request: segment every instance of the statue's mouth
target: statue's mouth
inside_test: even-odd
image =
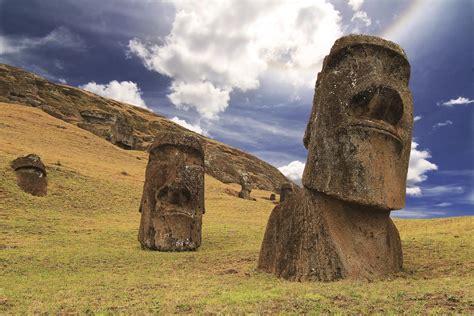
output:
[[[391,125],[383,121],[362,120],[358,120],[350,123],[346,127],[351,128],[369,130],[388,136],[396,141],[400,144],[402,144],[402,140],[395,128]]]

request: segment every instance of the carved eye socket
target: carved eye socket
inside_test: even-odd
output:
[[[384,121],[392,125],[396,125],[400,120],[403,114],[403,103],[398,92],[391,88],[383,86],[378,86],[376,87],[371,87],[358,93],[352,97],[349,107],[349,114],[353,116],[374,120]]]

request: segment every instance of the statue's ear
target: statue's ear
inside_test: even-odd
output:
[[[309,122],[307,127],[305,131],[305,133],[303,139],[303,143],[306,149],[308,149],[308,148],[310,141],[311,134],[310,131],[310,126]]]
[[[317,107],[317,101],[318,93],[317,95],[318,88],[321,82],[322,74],[324,68],[323,66],[323,70],[317,74],[317,77],[315,85],[315,93],[313,99],[313,103],[311,112],[307,126],[305,132],[303,139],[303,143],[306,149],[308,149],[311,139],[311,134],[312,124],[314,121],[316,117]],[[324,64],[326,63],[327,57],[327,55],[324,60]]]

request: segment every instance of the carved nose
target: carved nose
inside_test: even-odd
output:
[[[371,87],[358,93],[351,99],[350,106],[350,113],[351,115],[367,119],[384,121],[392,125],[396,125],[402,117],[403,111],[403,103],[400,96],[397,91],[391,88],[383,86],[379,86],[375,87]]]

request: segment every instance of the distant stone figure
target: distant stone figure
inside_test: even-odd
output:
[[[17,183],[20,188],[25,192],[29,193],[35,196],[47,196],[47,174],[45,166],[42,162],[39,156],[35,154],[29,154],[29,155],[17,158],[11,162],[11,166],[15,171],[17,178]]]
[[[276,199],[276,195],[272,193],[271,195],[270,193],[270,201],[275,201]]]
[[[201,244],[201,237],[202,217],[205,211],[204,204],[204,156],[201,142],[196,136],[168,132],[157,135],[150,149],[149,160],[146,170],[143,194],[140,207],[141,217],[138,239],[143,249],[166,251],[187,251],[197,249]]]
[[[304,188],[275,207],[269,219],[261,249],[258,266],[262,270],[290,280],[318,280],[329,281],[343,278],[362,279],[380,278],[401,270],[402,264],[402,250],[398,231],[390,218],[390,210],[403,208],[405,203],[405,191],[413,123],[413,109],[412,98],[408,86],[410,67],[404,51],[396,44],[376,37],[359,35],[350,35],[337,40],[326,58],[317,79],[313,107],[304,138],[304,142],[308,155],[303,177]]]
[[[244,172],[240,174],[240,178],[241,190],[239,193],[239,197],[243,199],[252,200],[256,200],[250,196],[250,194],[252,190],[252,184],[250,178],[248,174]]]
[[[283,182],[280,189],[280,203],[287,199],[289,196],[295,192],[295,187],[293,183],[289,182]]]

